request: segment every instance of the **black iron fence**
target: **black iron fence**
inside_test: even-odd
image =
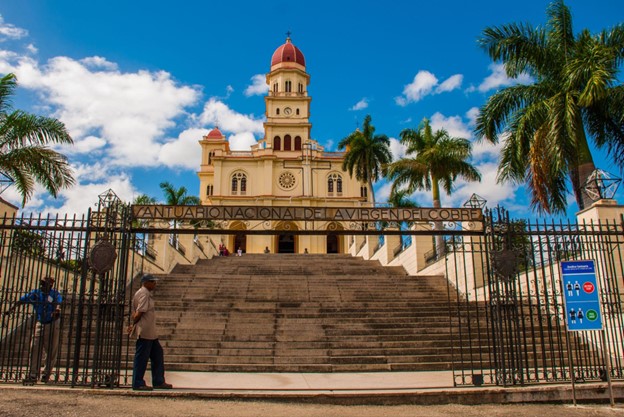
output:
[[[622,300],[624,289],[622,285],[624,262],[624,230],[621,223],[534,223],[509,219],[505,210],[498,209],[487,212],[487,227],[483,236],[452,235],[447,242],[452,249],[446,258],[446,274],[453,282],[454,289],[449,292],[450,312],[453,317],[458,317],[457,325],[452,328],[454,344],[454,379],[457,386],[486,384],[507,385],[576,380],[574,381],[606,380],[609,367],[612,378],[624,378],[624,334]],[[560,269],[561,260],[582,260],[593,259],[596,264],[604,326],[604,335],[597,331],[567,332]]]
[[[447,236],[444,271],[452,284],[449,288],[450,329],[453,342],[453,372],[456,385],[506,385],[574,380],[579,381],[601,380],[624,377],[624,312],[622,308],[624,259],[624,229],[621,222],[594,224],[535,223],[510,219],[503,209],[488,211],[484,231],[454,231]],[[124,331],[128,320],[131,296],[139,285],[136,279],[142,271],[141,258],[150,259],[158,255],[144,243],[144,235],[133,230],[130,208],[112,199],[102,198],[97,209],[81,217],[0,218],[0,382],[19,382],[35,376],[58,384],[113,387],[130,385],[133,349]],[[566,329],[559,266],[561,260],[593,259],[596,263],[605,331],[568,333]],[[42,302],[53,305],[48,318],[45,313],[38,316],[33,294],[43,277],[52,277],[62,300],[46,296]],[[43,353],[54,359],[46,364]],[[61,311],[54,313],[58,303]]]
[[[133,261],[136,247],[141,247],[140,236],[128,233],[129,223],[128,208],[114,199],[101,199],[97,209],[81,217],[25,217],[0,219],[0,313],[0,382],[18,382],[33,383],[35,379],[50,383],[65,384],[73,386],[106,386],[111,387],[130,384],[128,338],[124,333],[129,311],[128,300],[132,291],[132,278],[140,273],[140,265]],[[43,288],[40,281],[45,278],[53,278],[54,284],[52,291]]]

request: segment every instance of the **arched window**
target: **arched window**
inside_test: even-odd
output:
[[[367,198],[367,187],[365,186],[361,186],[360,190],[361,196],[361,197],[366,198]]]
[[[274,83],[273,88],[273,90],[276,94],[278,91],[278,83]]]
[[[296,111],[296,115],[300,115],[300,111],[297,107]]]
[[[274,150],[281,150],[281,139],[279,136],[275,136],[273,146]]]
[[[289,151],[292,150],[291,136],[289,135],[285,135],[284,140],[284,149],[285,151]]]
[[[245,195],[246,194],[247,184],[247,180],[245,175],[242,175],[241,179],[240,180],[240,193],[241,195]]]
[[[333,173],[328,176],[328,194],[329,196],[333,196],[335,190],[335,195],[338,196],[342,196],[342,184],[343,184],[341,175],[336,173]]]
[[[299,93],[303,93],[304,92],[303,88],[303,84],[301,83],[299,83],[298,86],[298,91]]]
[[[208,196],[212,196],[213,194],[213,185],[207,185],[206,190],[206,195]]]
[[[245,195],[247,187],[247,180],[246,175],[242,172],[237,172],[232,175],[232,183],[231,189],[232,195]]]
[[[301,150],[302,148],[302,141],[300,136],[296,136],[295,138],[294,149],[297,150]]]
[[[276,115],[279,115],[280,113],[280,109],[278,108],[276,108]]]
[[[285,84],[285,92],[291,92],[292,90],[292,82],[290,81],[286,81]]]

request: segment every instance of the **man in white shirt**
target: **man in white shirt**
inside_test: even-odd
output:
[[[158,339],[156,323],[154,302],[152,293],[156,286],[157,278],[149,274],[144,274],[141,279],[141,287],[133,296],[131,323],[128,329],[128,333],[137,337],[134,361],[132,386],[133,390],[144,391],[150,391],[154,389],[171,389],[172,385],[165,382],[164,354]],[[152,382],[153,388],[146,384],[144,378],[148,360],[151,362]]]

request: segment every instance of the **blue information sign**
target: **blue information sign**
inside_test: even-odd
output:
[[[595,265],[593,260],[585,260],[581,261],[561,261],[562,282],[568,331],[576,331],[599,330],[603,329],[600,307],[600,302],[596,276]]]

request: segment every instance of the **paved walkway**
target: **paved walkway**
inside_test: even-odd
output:
[[[364,373],[219,373],[187,372],[167,372],[167,381],[173,384],[176,389],[183,390],[196,390],[201,389],[231,391],[378,391],[398,391],[414,389],[425,389],[453,388],[453,377],[451,371],[443,372],[386,372]],[[147,375],[145,379],[149,383],[151,376]]]

